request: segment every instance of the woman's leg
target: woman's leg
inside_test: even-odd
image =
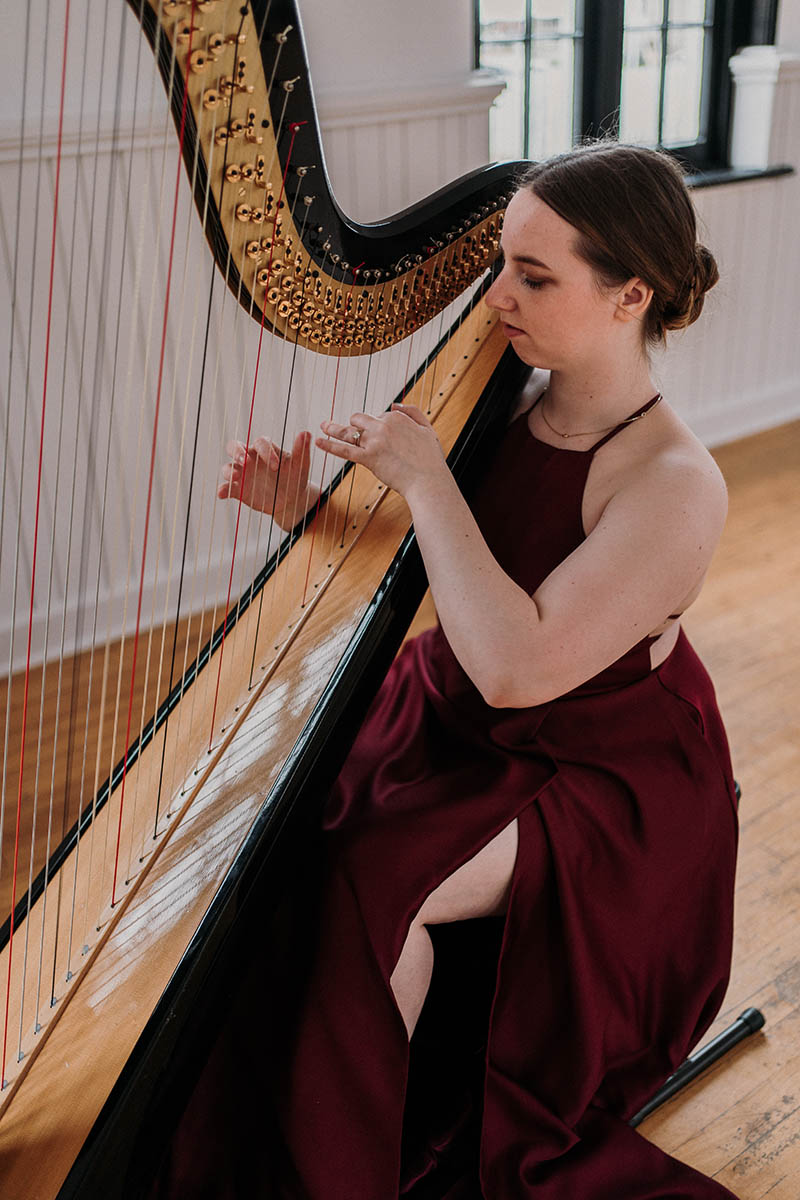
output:
[[[433,967],[433,946],[425,925],[498,915],[506,911],[518,848],[518,825],[515,819],[472,858],[441,883],[427,898],[411,924],[403,949],[390,979],[391,986],[410,1039],[429,988]]]

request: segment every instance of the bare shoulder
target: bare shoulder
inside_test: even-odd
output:
[[[642,442],[639,453],[631,458],[620,482],[619,496],[657,512],[671,523],[678,522],[716,542],[722,530],[727,513],[728,499],[725,481],[719,468],[711,454],[679,417],[671,413],[661,429]]]
[[[644,522],[654,531],[661,531],[677,542],[699,538],[705,547],[713,548],[722,532],[727,512],[727,491],[724,479],[713,457],[683,421],[672,410],[665,408],[647,428],[646,421],[616,438],[599,454],[590,474],[584,497],[583,516],[587,534],[610,520],[619,520],[629,527]]]

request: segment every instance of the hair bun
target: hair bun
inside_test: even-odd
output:
[[[696,243],[695,248],[693,269],[689,272],[684,286],[675,297],[673,301],[664,305],[663,316],[664,329],[677,330],[687,327],[696,321],[702,312],[705,295],[720,279],[716,259],[704,244]]]

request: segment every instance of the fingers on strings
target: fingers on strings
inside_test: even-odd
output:
[[[291,466],[300,475],[307,477],[310,465],[312,437],[309,431],[302,431],[295,438],[291,451],[285,451],[265,437],[256,438],[250,446],[235,440],[229,441],[225,448],[230,460],[221,470],[217,494],[220,499],[240,498],[242,485],[245,475],[265,470],[270,475],[275,476],[282,468],[285,472]],[[256,479],[251,474],[254,484]]]

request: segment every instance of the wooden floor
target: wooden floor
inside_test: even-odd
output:
[[[730,514],[726,531],[702,595],[685,620],[688,633],[714,678],[730,737],[735,770],[742,787],[742,836],[737,891],[736,943],[732,980],[722,1013],[708,1036],[715,1034],[749,1005],[760,1006],[767,1018],[766,1029],[743,1044],[701,1080],[648,1120],[640,1130],[673,1154],[720,1180],[741,1200],[797,1200],[800,1195],[800,737],[800,537],[800,422],[722,448],[716,455],[730,489]],[[91,761],[99,738],[106,762],[116,756],[111,727],[90,723],[88,735],[68,720],[73,730],[60,749],[68,799],[76,790],[80,769],[77,749],[88,736]],[[80,664],[62,685],[65,697],[86,687],[87,667]],[[30,705],[38,720],[38,676],[33,682]],[[5,763],[10,781],[18,774],[17,762]],[[116,675],[119,648],[113,649],[110,675]],[[5,861],[0,886],[7,884],[10,863]],[[12,734],[19,724],[17,705],[13,705]],[[69,801],[67,824],[74,818],[75,800]],[[34,786],[26,771],[25,792]],[[146,690],[143,682],[136,687],[137,698]],[[420,613],[421,626],[431,619]]]
[[[742,1200],[797,1200],[800,1196],[800,638],[800,421],[721,448],[715,455],[729,485],[730,505],[728,524],[704,590],[685,620],[686,630],[713,677],[730,738],[735,772],[742,788],[740,853],[736,897],[736,928],[733,972],[723,1011],[708,1036],[712,1036],[752,1004],[765,1012],[766,1026],[640,1127],[642,1132],[671,1153],[717,1179]]]
[[[128,707],[132,705],[132,729],[136,734],[169,692],[170,667],[174,640],[178,679],[183,668],[185,653],[190,663],[211,632],[214,613],[180,621],[176,638],[174,624],[141,639],[133,683],[134,637],[130,637],[65,659],[60,670],[52,663],[32,669],[28,684],[25,748],[20,789],[20,754],[25,692],[25,673],[0,680],[0,738],[6,743],[6,710],[10,700],[7,749],[2,765],[5,808],[0,845],[0,925],[11,908],[14,862],[18,858],[17,901],[47,861],[48,841],[54,849],[90,802],[95,790],[95,780],[101,785],[124,754]]]

